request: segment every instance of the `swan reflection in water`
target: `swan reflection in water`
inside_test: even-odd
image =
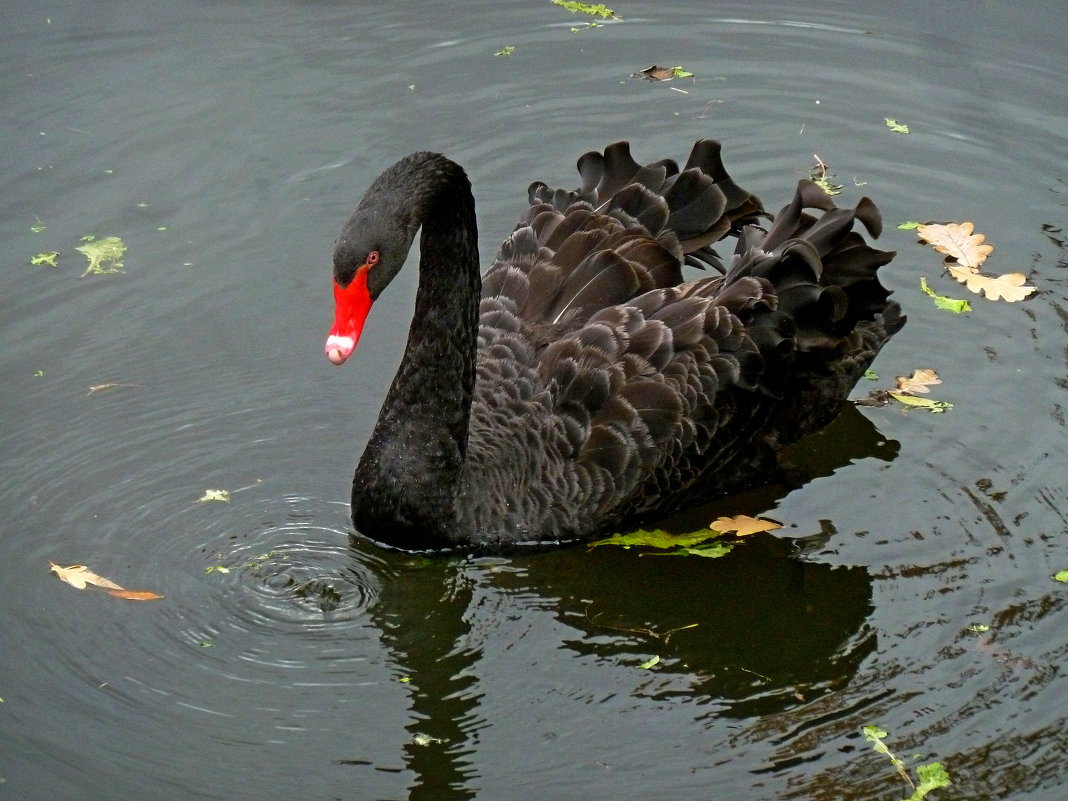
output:
[[[484,696],[494,697],[479,677],[501,675],[501,668],[481,667],[488,653],[496,660],[503,648],[515,652],[516,669],[531,669],[520,654],[536,657],[537,672],[555,692],[595,695],[598,687],[575,687],[575,659],[595,659],[609,669],[622,664],[635,666],[632,694],[647,694],[661,701],[696,704],[695,718],[775,719],[792,729],[818,714],[809,706],[847,686],[862,660],[876,649],[875,633],[865,625],[872,608],[871,576],[861,567],[835,567],[803,559],[803,552],[822,545],[833,529],[797,541],[770,534],[752,536],[722,559],[641,556],[638,549],[572,547],[493,558],[426,558],[385,551],[356,534],[352,539],[355,560],[370,549],[383,570],[378,598],[368,612],[409,689],[411,742],[405,749],[404,764],[413,774],[410,799],[468,799],[477,797],[479,743],[489,738],[501,714],[484,708]],[[800,485],[868,457],[891,462],[898,454],[898,443],[887,440],[852,406],[824,432],[799,443],[792,453]],[[753,512],[770,507],[796,487],[770,486],[659,522],[674,531],[691,529],[740,504],[751,504]],[[521,642],[531,620],[544,613],[567,628],[561,640]],[[778,746],[785,762],[805,747],[786,737]],[[651,654],[660,658],[653,672],[636,670]],[[382,768],[356,759],[359,771]],[[609,679],[612,693],[622,690]]]

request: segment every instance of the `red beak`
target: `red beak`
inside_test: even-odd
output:
[[[361,334],[368,313],[373,303],[367,287],[368,265],[362,265],[358,270],[352,282],[344,289],[334,280],[335,320],[325,344],[325,352],[329,361],[335,365],[341,365],[353,352]]]

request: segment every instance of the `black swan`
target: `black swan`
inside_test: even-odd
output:
[[[529,207],[481,279],[473,195],[464,169],[438,153],[418,152],[401,159],[376,179],[340,233],[333,258],[336,317],[324,350],[337,366],[355,349],[369,309],[404,263],[420,227],[420,278],[406,350],[353,479],[352,520],[362,535],[405,550],[491,549],[582,540],[675,508],[774,478],[778,448],[829,424],[879,350],[906,320],[876,275],[895,253],[873,249],[853,227],[857,219],[874,239],[881,232],[880,212],[866,197],[852,209],[838,208],[817,185],[802,179],[790,204],[772,219],[755,196],[733,183],[721,161],[718,141],[701,140],[682,170],[669,159],[641,167],[624,141],[578,159],[582,188],[569,192],[537,182],[529,187]],[[709,246],[729,234],[737,235],[736,253],[725,264]],[[716,269],[709,277],[683,280],[683,264]]]

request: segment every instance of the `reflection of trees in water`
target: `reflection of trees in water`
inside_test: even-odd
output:
[[[876,642],[863,625],[871,610],[871,581],[864,569],[800,562],[794,542],[774,536],[757,534],[725,559],[665,557],[606,547],[579,547],[512,556],[508,570],[491,571],[476,562],[397,556],[372,615],[411,690],[412,742],[406,747],[405,764],[415,775],[411,799],[471,799],[477,795],[477,774],[468,757],[477,745],[476,730],[486,725],[477,712],[481,695],[476,682],[483,646],[468,623],[474,581],[482,593],[535,596],[577,635],[563,644],[575,654],[636,664],[652,654],[661,658],[642,691],[658,699],[681,696],[710,705],[709,715],[747,718],[784,712],[845,685]],[[856,459],[872,456],[889,460],[897,454],[896,443],[886,443],[864,417],[854,412],[839,419],[825,441],[794,449],[802,480],[830,473]],[[786,492],[780,487],[758,493],[773,500]],[[665,523],[686,527],[685,514]]]

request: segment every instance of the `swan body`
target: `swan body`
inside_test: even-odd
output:
[[[370,307],[400,268],[421,228],[419,286],[406,351],[353,479],[352,516],[358,531],[377,541],[408,550],[484,549],[574,541],[613,531],[630,522],[772,478],[778,448],[829,424],[882,346],[906,321],[876,274],[895,254],[872,248],[854,228],[857,221],[874,238],[881,232],[879,212],[866,197],[854,208],[838,209],[823,191],[806,180],[766,230],[757,224],[770,219],[757,198],[734,183],[721,163],[719,142],[701,140],[682,169],[669,159],[643,166],[634,161],[625,141],[583,156],[577,164],[583,185],[573,192],[532,183],[526,212],[481,278],[474,201],[463,168],[439,154],[419,151],[400,160],[375,180],[341,232],[334,252],[335,323],[325,346],[328,359],[339,365],[353,352]],[[724,263],[710,246],[728,234],[738,237],[734,255]],[[708,276],[684,280],[683,264],[714,268]]]

